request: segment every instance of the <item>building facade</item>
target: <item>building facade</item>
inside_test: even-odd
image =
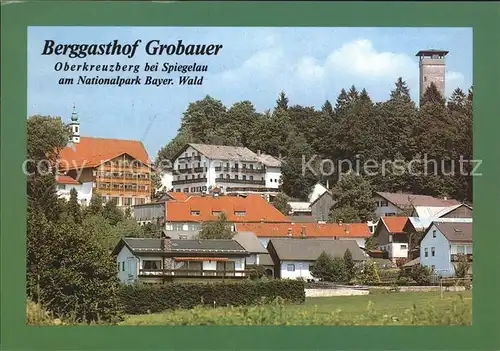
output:
[[[195,193],[208,192],[216,187],[226,193],[277,193],[281,180],[281,165],[280,161],[271,156],[253,152],[247,148],[227,146],[196,144],[188,144],[183,149],[173,160],[171,170],[167,170],[162,179],[167,190],[172,190],[176,192]]]
[[[68,188],[74,187],[78,192],[78,197],[82,204],[88,204],[93,194],[99,194],[104,202],[114,199],[119,207],[124,207],[151,202],[152,186],[151,176],[152,172],[151,163],[144,145],[140,141],[130,140],[89,137],[80,136],[79,122],[75,112],[73,113],[70,126],[72,133],[69,145],[60,152],[58,163],[58,175],[56,179],[58,183],[58,194],[63,197],[67,196]],[[73,184],[69,184],[69,179],[73,179]]]
[[[424,235],[420,243],[420,261],[421,265],[432,268],[437,275],[445,277],[450,277],[455,275],[455,269],[459,255],[463,255],[472,262],[473,247],[472,234],[472,222],[433,222]],[[470,269],[469,274],[473,271]]]

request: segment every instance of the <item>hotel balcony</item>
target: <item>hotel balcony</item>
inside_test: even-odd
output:
[[[195,183],[205,183],[207,182],[207,178],[206,177],[204,178],[199,178],[183,180],[176,180],[172,181],[172,185],[188,184]]]
[[[261,185],[265,185],[265,180],[252,180],[234,179],[220,178],[216,178],[215,181],[217,183],[231,183],[248,184]]]

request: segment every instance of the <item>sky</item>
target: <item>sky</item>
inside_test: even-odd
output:
[[[418,102],[418,58],[414,55],[421,49],[440,49],[450,51],[447,56],[446,91],[447,97],[457,87],[467,90],[472,84],[472,70],[473,56],[471,28],[407,28],[231,27],[30,27],[28,31],[28,115],[36,114],[58,116],[69,122],[74,103],[79,116],[81,135],[86,136],[142,140],[151,158],[155,158],[160,148],[168,143],[177,133],[183,113],[190,103],[209,95],[221,101],[228,107],[241,100],[250,100],[259,112],[273,108],[281,90],[287,94],[290,106],[296,104],[318,108],[328,99],[334,104],[340,90],[354,85],[359,89],[365,88],[374,101],[386,100],[398,77],[402,77],[407,82],[414,100]],[[198,64],[209,65],[202,86],[126,86],[58,85],[59,77],[77,77],[81,74],[104,77],[117,75],[117,73],[87,72],[55,72],[54,67],[57,62],[79,64],[85,62],[96,64],[141,64],[140,76],[152,75],[156,77],[178,79],[179,73],[143,72],[144,63]],[[83,59],[71,59],[66,56],[41,56],[45,40],[53,40],[58,44],[108,43],[117,39],[123,44],[143,40],[132,59],[121,56],[96,56]],[[223,48],[217,56],[149,56],[144,53],[145,42],[156,39],[165,44],[174,44],[181,39],[184,44],[222,44]],[[131,72],[121,76],[137,75]]]

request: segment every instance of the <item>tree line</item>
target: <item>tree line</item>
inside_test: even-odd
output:
[[[418,107],[410,96],[410,91],[405,81],[399,78],[386,101],[374,102],[366,90],[352,86],[348,89],[342,89],[333,105],[328,99],[319,110],[308,106],[292,105],[284,92],[280,94],[273,109],[258,113],[250,100],[237,102],[228,107],[214,97],[208,96],[201,100],[190,103],[183,114],[177,136],[159,150],[156,161],[169,160],[188,142],[223,145],[242,146],[284,158],[282,170],[282,191],[291,198],[305,200],[316,182],[329,180],[330,184],[335,184],[346,169],[325,169],[324,175],[310,171],[302,172],[303,160],[314,159],[314,169],[318,169],[320,160],[326,159],[334,161],[349,160],[352,164],[376,161],[380,168],[383,160],[396,161],[407,167],[413,159],[437,160],[438,165],[430,164],[425,175],[417,175],[425,166],[417,165],[414,174],[407,172],[400,174],[390,169],[386,174],[361,174],[375,191],[401,192],[452,197],[462,201],[472,201],[472,178],[460,171],[460,157],[466,160],[472,160],[472,86],[466,93],[458,87],[447,101],[433,84],[426,90]],[[470,171],[472,166],[466,165],[465,170]]]
[[[141,227],[131,217],[130,209],[124,212],[117,207],[115,201],[109,201],[103,204],[101,195],[94,193],[88,206],[82,208],[78,201],[77,191],[72,188],[68,201],[57,196],[56,163],[60,150],[67,145],[69,138],[69,129],[60,118],[47,116],[31,116],[27,121],[27,158],[34,161],[27,166],[27,254],[26,265],[27,297],[34,301],[43,305],[59,317],[70,317],[77,321],[96,321],[117,322],[121,317],[121,310],[118,300],[118,269],[116,260],[110,253],[121,238],[129,236],[158,237],[159,226],[153,224]]]

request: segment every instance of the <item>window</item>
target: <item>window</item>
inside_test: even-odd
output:
[[[226,174],[226,179],[230,179],[230,175],[228,174]]]
[[[218,216],[223,212],[221,211],[212,211],[212,215],[214,216]]]
[[[250,164],[250,169],[252,169],[253,171],[254,165],[252,164]]]
[[[246,215],[246,211],[234,211],[234,214],[237,216],[244,216]]]
[[[397,214],[393,213],[386,213],[386,217],[387,215],[388,217],[390,216],[394,216]]]
[[[188,175],[184,176],[184,180],[188,180],[188,176],[186,176]]]
[[[179,175],[177,178],[178,181],[182,179],[181,178]]]
[[[122,262],[122,271],[125,271],[125,262]]]
[[[463,245],[459,245],[458,247],[457,245],[457,254],[464,254],[465,252],[465,247]]]
[[[244,180],[246,180],[246,175],[243,175],[242,178]]]
[[[428,257],[428,248],[425,248],[424,251],[424,256],[427,257]]]
[[[432,265],[431,268],[433,270],[435,270],[435,265]]]
[[[78,133],[79,131],[79,127],[77,126],[75,126],[75,132]]]
[[[425,75],[424,80],[424,82],[427,82],[427,77]]]
[[[118,262],[117,265],[117,270],[120,271],[120,262]]]
[[[296,271],[295,270],[295,265],[293,264],[287,264],[287,271],[292,272]]]
[[[136,199],[135,203],[138,204],[145,204],[145,199],[143,198],[136,198]]]
[[[143,264],[143,269],[157,270],[161,269],[161,260],[145,260],[141,263]]]
[[[436,238],[436,230],[433,230],[433,238]]]
[[[435,255],[435,247],[431,247],[431,256],[434,257]]]
[[[233,261],[218,261],[216,265],[217,275],[234,276],[235,266],[235,262]]]
[[[385,207],[388,206],[388,201],[386,200],[382,200],[381,202],[380,200],[380,205],[381,207]]]
[[[466,245],[466,254],[470,254],[474,253],[472,251],[472,246],[468,245],[467,247]]]
[[[198,173],[197,178],[200,179],[201,175],[199,174]]]
[[[235,174],[234,179],[238,180],[239,179],[237,174],[236,176]]]
[[[253,181],[253,176],[249,176],[250,180]]]
[[[195,216],[199,216],[200,215],[200,211],[198,210],[192,210],[191,213],[191,215]]]
[[[102,202],[105,204],[107,202],[108,198],[107,196],[102,196]]]
[[[124,205],[127,206],[131,206],[132,204],[132,198],[128,197],[123,198],[124,200]]]
[[[61,190],[65,190],[66,189],[66,185],[64,184],[58,184],[58,189]]]
[[[406,250],[407,249],[407,245],[400,245],[400,249],[402,250]]]
[[[195,175],[191,175],[191,179],[195,179]]]
[[[220,174],[219,177],[221,179],[224,177],[223,174]]]

